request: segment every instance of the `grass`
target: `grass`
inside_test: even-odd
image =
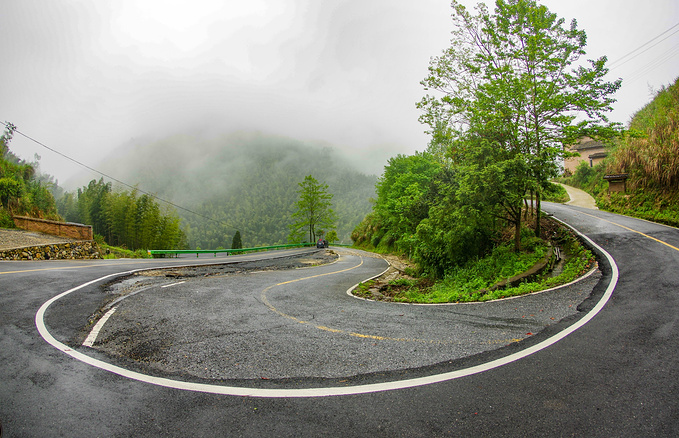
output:
[[[480,302],[521,295],[540,291],[571,282],[590,270],[595,262],[593,254],[581,245],[578,239],[566,228],[557,228],[557,235],[555,239],[567,259],[561,272],[556,275],[546,273],[533,278],[527,278],[518,285],[502,288],[492,288],[500,282],[525,272],[545,257],[551,247],[541,239],[527,238],[523,245],[530,250],[516,253],[511,248],[511,244],[500,245],[488,256],[451,270],[444,279],[434,282],[428,279],[410,279],[402,278],[390,281],[387,285],[380,288],[380,293],[390,297],[393,301],[412,303],[445,303]],[[353,293],[369,299],[374,297],[370,289],[376,285],[375,280],[361,284]]]
[[[679,227],[679,193],[669,193],[640,188],[628,194],[612,193],[609,195],[600,197],[597,201],[597,205],[601,209],[672,226]]]
[[[102,250],[102,258],[107,259],[130,258],[138,259],[141,258],[150,258],[147,251],[143,250],[138,250],[134,251],[123,248],[115,247],[105,244],[99,243],[99,245]]]
[[[543,193],[542,200],[549,202],[562,203],[569,202],[570,198],[566,190],[562,186],[555,184],[551,184],[549,190]]]
[[[674,83],[662,88],[656,95],[653,100],[636,113],[630,123],[628,132],[611,144],[609,156],[600,164],[591,168],[584,163],[580,165],[572,176],[560,179],[565,183],[582,189],[594,196],[600,209],[674,226],[679,227],[679,135],[679,78]],[[628,173],[627,194],[608,193],[608,183],[603,179],[604,174]]]

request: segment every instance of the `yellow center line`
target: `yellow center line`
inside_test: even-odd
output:
[[[361,266],[364,262],[363,257],[360,257],[361,261],[358,265],[345,269],[327,273],[315,275],[293,280],[282,282],[265,288],[261,293],[260,299],[269,309],[280,316],[298,323],[311,326],[319,330],[361,338],[384,341],[389,341],[412,342],[431,344],[450,344],[455,341],[433,340],[419,339],[397,338],[363,334],[328,327],[320,325],[314,325],[308,321],[301,320],[291,315],[289,315],[279,310],[269,302],[266,293],[276,287],[297,282],[328,275],[333,275],[355,269]]]
[[[94,267],[103,265],[83,265],[81,266],[69,266],[48,268],[30,269],[22,270],[8,271],[0,272],[0,275],[11,274],[21,273],[34,272],[51,271],[56,270],[61,270],[78,269]]]
[[[22,270],[6,271],[0,272],[0,275],[23,273],[34,272],[38,272],[60,270],[81,269],[85,268],[100,267],[119,266],[132,265],[138,265],[145,262],[148,263],[156,263],[150,260],[136,260],[134,261],[118,263],[102,263],[102,262],[90,264],[82,265],[72,265],[56,267],[45,268],[27,269]]]
[[[679,252],[679,248],[672,245],[668,243],[648,235],[644,233],[625,226],[608,220],[602,218],[597,216],[582,212],[580,213],[591,217],[596,218],[609,223],[615,225],[624,229],[638,234],[652,240],[662,244],[671,248]]]
[[[97,267],[120,266],[132,265],[137,266],[148,264],[154,264],[158,265],[160,262],[155,259],[134,259],[129,261],[117,262],[117,261],[126,259],[107,259],[114,261],[107,263],[105,259],[98,262],[84,265],[72,265],[46,268],[28,269],[0,272],[0,275],[35,272],[51,271],[56,270],[65,270]],[[176,259],[178,260],[167,263],[172,263],[165,266],[156,266],[159,268],[172,268],[175,264],[179,264],[181,268],[185,266],[182,259]],[[67,262],[67,260],[59,260],[53,262]],[[213,262],[208,263],[212,264]]]

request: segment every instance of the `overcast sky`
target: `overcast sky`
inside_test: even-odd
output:
[[[3,59],[0,68],[0,120],[14,123],[20,131],[59,151],[96,168],[99,161],[117,147],[181,133],[215,136],[238,130],[255,130],[311,141],[327,142],[337,149],[353,153],[362,170],[380,174],[388,156],[424,149],[428,141],[414,104],[425,94],[419,82],[426,76],[429,59],[450,45],[450,3],[444,0],[34,0],[3,0],[0,15],[0,39]],[[679,25],[620,62],[614,62],[679,23],[679,1],[673,0],[542,0],[547,7],[569,22],[575,17],[588,36],[588,59],[606,55],[612,64],[610,79],[624,78],[611,119],[624,123],[651,98],[651,92],[679,77],[679,32]],[[41,155],[41,168],[63,182],[77,170],[77,166],[17,134],[10,148],[24,159],[32,160],[35,153]],[[463,1],[472,7],[476,1]]]

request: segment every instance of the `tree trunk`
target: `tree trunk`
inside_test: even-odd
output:
[[[536,191],[536,210],[535,229],[535,233],[536,237],[540,237],[541,233],[541,228],[540,224],[541,216],[540,212],[541,210],[541,205],[540,190]]]
[[[515,246],[514,248],[515,252],[519,252],[521,248],[521,214],[519,211],[519,213],[516,220],[515,221]]]

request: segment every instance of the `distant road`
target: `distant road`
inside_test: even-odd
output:
[[[487,371],[422,386],[392,390],[345,396],[277,398],[235,396],[184,390],[137,381],[88,365],[54,348],[40,337],[35,324],[36,311],[49,299],[69,289],[108,274],[148,266],[235,260],[235,256],[162,260],[30,263],[0,262],[0,421],[6,436],[516,436],[679,436],[679,325],[676,320],[679,313],[679,230],[596,210],[544,202],[544,209],[581,231],[612,256],[614,265],[601,254],[603,276],[580,312],[508,346],[468,357],[401,371],[388,365],[393,371],[332,378],[248,379],[223,383],[254,388],[315,388],[370,385],[459,372],[526,351],[533,354]],[[316,326],[349,331],[346,327],[328,325],[319,312],[298,312],[285,296],[262,291],[284,281],[268,273],[252,274],[249,282],[265,308],[264,296],[272,307],[295,320],[265,309],[270,314],[266,336],[292,325],[314,322],[305,337],[330,337]],[[77,299],[54,302],[44,321],[56,339],[74,339],[77,324],[68,325],[69,315],[86,314],[101,298],[97,287],[81,289]],[[285,293],[326,294],[356,301],[344,293],[350,281],[338,275],[290,284]],[[604,296],[617,271],[619,276],[611,298],[589,322],[546,349],[531,350],[581,322]],[[466,307],[460,306],[436,322],[443,328],[472,317]],[[177,381],[219,383],[178,372],[171,375],[156,371],[155,376]],[[355,337],[358,350],[396,341]],[[389,316],[392,321],[417,310],[416,306],[404,306],[403,312]],[[81,346],[93,359],[108,360],[105,355]],[[335,307],[332,322],[341,323],[342,307]],[[410,350],[409,355],[427,354],[424,346]],[[365,327],[354,326],[354,333],[374,335],[363,331],[371,321]],[[301,367],[311,360],[298,354]],[[525,298],[513,300],[520,309]],[[383,269],[377,262],[374,271]]]
[[[566,205],[571,205],[595,210],[598,209],[595,199],[590,195],[586,192],[580,189],[560,183],[556,183],[564,188],[567,192],[570,198]]]

